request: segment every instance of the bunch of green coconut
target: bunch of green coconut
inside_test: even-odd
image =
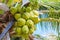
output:
[[[23,7],[21,8],[20,4],[15,7],[11,7],[10,10],[11,14],[14,16],[15,20],[15,22],[13,26],[14,28],[13,29],[15,32],[15,36],[21,37],[25,39],[28,39],[29,35],[29,34],[33,34],[33,33],[36,29],[35,25],[40,21],[39,16],[38,18],[39,14],[37,10],[32,10],[31,7]]]

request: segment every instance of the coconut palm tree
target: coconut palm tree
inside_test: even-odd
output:
[[[47,20],[48,20],[48,22],[50,21],[51,24],[51,27],[50,28],[52,28],[52,30],[56,31],[56,33],[58,34],[58,40],[59,40],[59,36],[60,35],[59,32],[60,30],[59,29],[60,29],[60,23],[59,23],[60,22],[60,12],[59,11],[60,11],[60,5],[59,4],[60,4],[60,0],[41,0],[41,4],[40,5],[42,6],[42,8],[40,7],[41,10],[42,10],[42,8],[47,8],[47,10],[50,10],[46,12],[46,11],[44,12],[45,13],[47,14],[48,13],[48,16],[47,16],[48,18],[46,19],[46,22],[47,22]],[[49,18],[54,18],[51,20]],[[46,27],[45,29],[47,29]],[[42,12],[43,12],[43,11]],[[41,16],[41,15],[40,15]],[[46,15],[45,16],[46,16]],[[45,19],[45,18],[44,18]],[[49,19],[49,20],[48,19]],[[43,28],[42,29],[43,29]]]

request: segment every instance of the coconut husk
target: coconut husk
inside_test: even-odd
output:
[[[4,29],[13,18],[11,14],[9,13],[11,12],[5,12],[4,14],[0,15],[0,32],[1,34]]]

